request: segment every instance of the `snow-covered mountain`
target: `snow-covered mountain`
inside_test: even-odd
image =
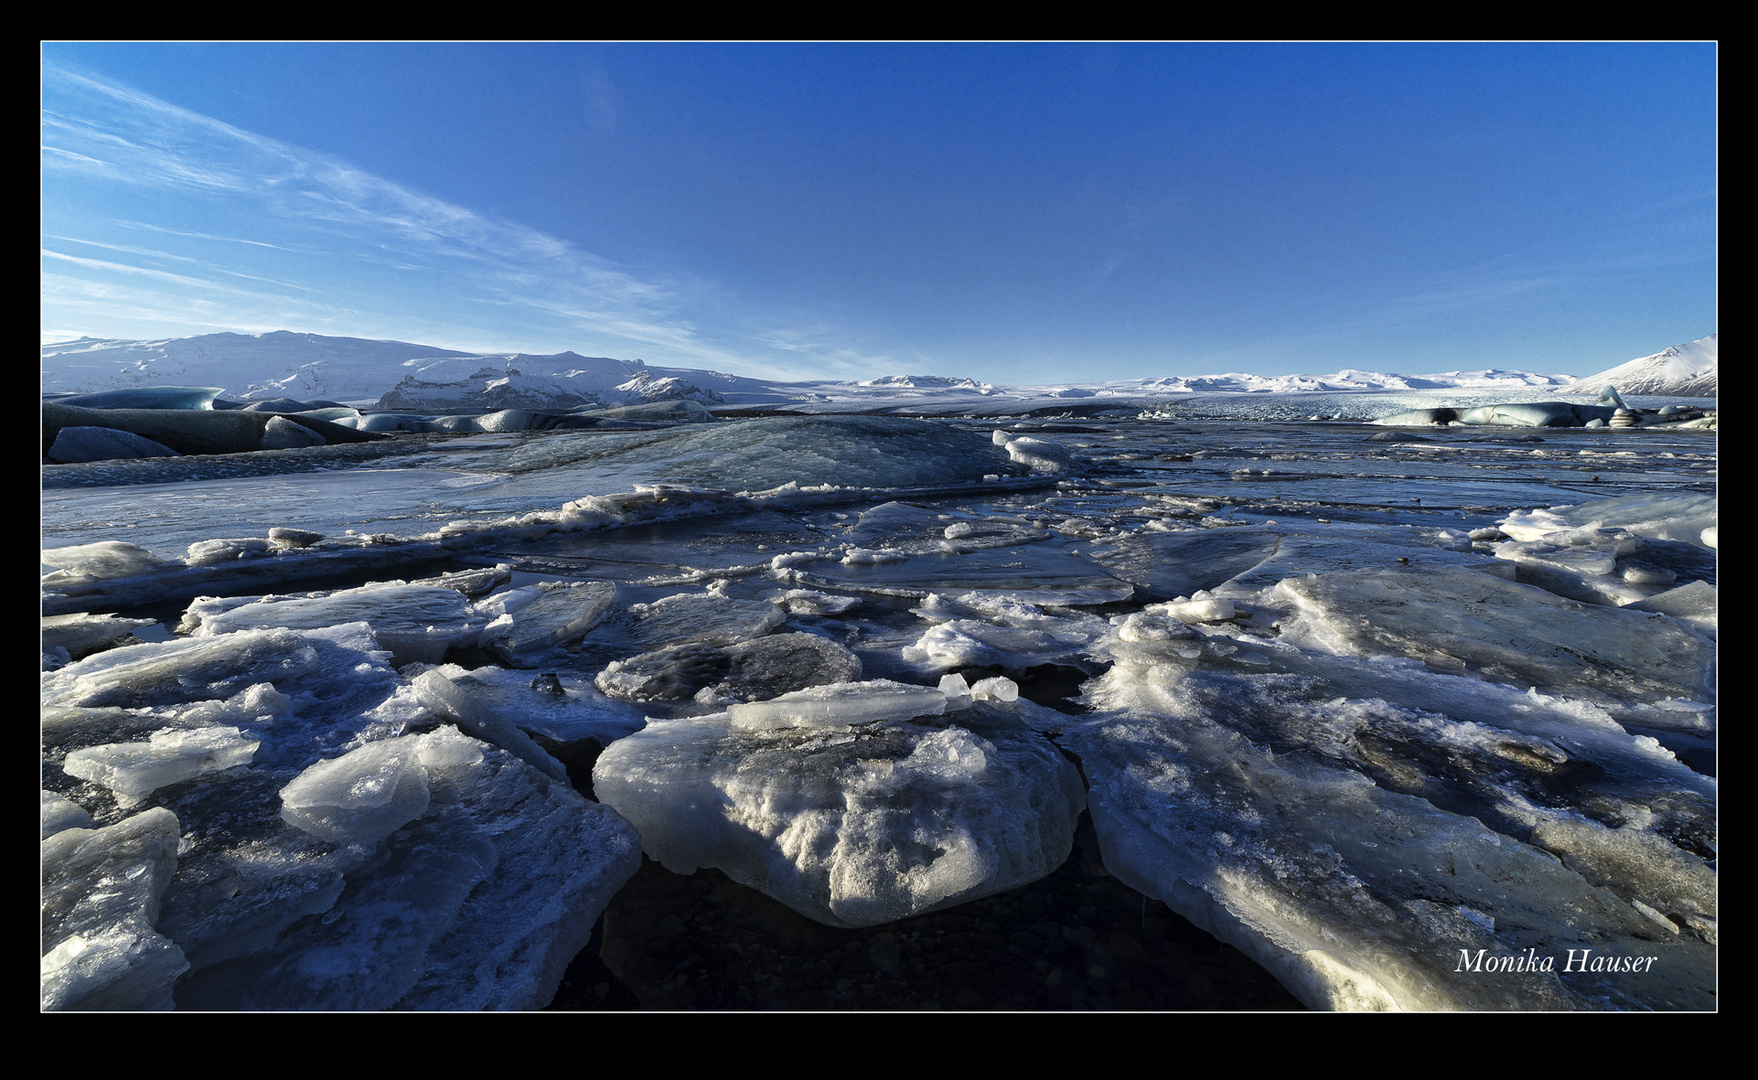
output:
[[[284,397],[307,400],[323,398],[384,408],[430,411],[519,408],[543,410],[685,398],[712,406],[816,412],[907,411],[920,413],[1021,412],[1069,405],[1069,399],[1148,407],[1193,395],[1321,393],[1446,390],[1509,395],[1596,393],[1609,381],[1630,395],[1714,396],[1715,337],[1677,347],[1578,382],[1566,376],[1496,369],[1412,375],[1345,369],[1329,375],[1262,376],[1240,373],[1005,387],[960,377],[897,374],[861,381],[774,381],[565,352],[545,355],[468,353],[411,343],[278,332],[259,335],[220,334],[156,341],[85,339],[42,346],[42,384],[45,391],[91,392],[147,385],[222,386],[222,397],[246,402]]]
[[[436,411],[479,408],[568,409],[583,405],[611,405],[686,398],[708,404],[721,404],[723,390],[738,390],[759,399],[774,397],[767,383],[715,372],[647,366],[643,361],[581,356],[571,351],[554,354],[480,354],[404,342],[278,332],[252,336],[226,333],[178,339],[139,341],[87,338],[41,346],[43,391],[84,393],[159,385],[196,385],[222,388],[221,397],[246,402],[280,398],[337,400],[382,408]]]
[[[224,387],[226,397],[244,401],[275,397],[349,399],[378,397],[408,373],[403,366],[413,360],[433,361],[470,356],[463,352],[404,342],[328,336],[280,331],[256,335],[226,333],[171,339],[136,341],[88,338],[41,346],[41,372],[44,391],[92,392],[155,385],[195,385]]]
[[[1564,393],[1596,393],[1609,383],[1626,395],[1693,397],[1717,397],[1717,333],[1695,341],[1671,346],[1657,354],[1632,360],[1564,387]]]

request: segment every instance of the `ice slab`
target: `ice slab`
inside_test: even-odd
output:
[[[164,786],[189,780],[204,773],[246,765],[254,755],[261,740],[245,735],[237,727],[217,726],[182,730],[170,729],[154,732],[147,742],[110,744],[81,749],[68,754],[63,767],[69,775],[100,783],[123,796],[138,797]]]
[[[416,699],[436,714],[457,723],[473,736],[498,746],[557,781],[566,785],[568,781],[565,767],[537,745],[531,738],[511,722],[475,699],[474,695],[460,687],[439,671],[427,671],[416,677],[411,685]]]
[[[1501,531],[1516,540],[1535,541],[1551,539],[1554,534],[1586,527],[1623,529],[1634,535],[1703,545],[1702,530],[1717,525],[1718,501],[1714,495],[1688,494],[1641,494],[1617,498],[1594,500],[1573,505],[1519,510],[1507,516],[1500,524]]]
[[[176,1005],[185,1009],[532,1009],[547,1004],[568,962],[585,945],[599,911],[639,864],[639,839],[625,821],[494,747],[444,727],[430,733],[378,741],[304,769],[281,789],[281,799],[258,800],[258,783],[231,784],[183,804],[208,811],[190,826],[198,838],[166,895],[164,928],[178,943],[189,942],[192,970],[176,987]],[[297,828],[274,815],[278,807]]]
[[[180,827],[177,817],[165,808],[153,808],[102,829],[63,829],[42,841],[41,1007],[48,1010],[164,1010],[172,1007],[171,985],[189,967],[179,946],[155,930],[161,899],[176,869]]]
[[[947,710],[947,695],[940,689],[879,679],[856,682],[845,682],[812,687],[779,696],[769,701],[729,705],[726,716],[734,730],[767,730],[792,727],[836,727],[868,724],[884,720],[903,720],[940,715]]]
[[[92,543],[42,550],[41,564],[55,569],[42,576],[43,587],[64,587],[85,582],[127,577],[153,570],[165,564],[167,560],[135,544],[118,541],[101,541]]]
[[[1066,858],[1084,798],[1078,773],[1047,739],[1024,728],[1003,704],[979,703],[957,713],[959,727],[883,719],[858,726],[747,728],[723,716],[658,722],[607,749],[594,769],[598,797],[634,822],[647,853],[678,873],[712,865],[819,922],[834,926],[877,925],[1013,888],[1049,873]]]
[[[812,686],[860,680],[862,663],[852,652],[830,640],[806,632],[764,636],[723,648],[704,644],[674,646],[611,663],[596,679],[597,689],[614,698],[638,702],[697,700],[709,704],[764,700]]]
[[[679,594],[648,604],[636,604],[629,610],[635,621],[634,634],[638,641],[651,645],[680,645],[696,643],[725,646],[760,636],[777,627],[786,617],[779,607],[766,601],[744,600],[701,594]]]
[[[78,709],[79,722],[45,724],[45,750],[63,753],[105,743],[141,740],[160,727],[225,724],[259,737],[272,727],[276,737],[265,740],[252,760],[253,769],[295,761],[308,763],[328,748],[332,752],[372,727],[407,723],[426,714],[407,699],[406,688],[363,623],[312,630],[260,630],[123,647],[103,652],[42,676],[41,699],[45,708]],[[105,735],[112,730],[128,732],[123,739]],[[108,708],[135,710],[131,713],[98,711]]]
[[[1388,655],[1414,658],[1435,670],[1474,676],[1521,687],[1538,686],[1594,701],[1655,701],[1669,696],[1707,701],[1713,692],[1714,644],[1672,620],[1642,612],[1583,604],[1558,597],[1541,589],[1471,570],[1431,566],[1418,569],[1370,570],[1287,579],[1263,595],[1263,602],[1286,612],[1279,622],[1285,639],[1302,646],[1345,655]]]
[[[371,845],[425,813],[429,803],[428,775],[422,764],[419,741],[398,739],[372,743],[337,758],[321,761],[308,768],[279,792],[284,820],[304,832],[337,844]]]
[[[41,642],[45,670],[117,646],[140,643],[132,631],[157,624],[152,619],[133,619],[103,614],[71,613],[43,617],[41,621]]]
[[[189,605],[179,630],[200,638],[268,627],[318,628],[360,621],[368,622],[381,646],[391,651],[398,664],[441,661],[448,649],[476,644],[488,619],[473,610],[462,595],[453,588],[392,582],[333,592],[291,596],[203,598]]]
[[[586,633],[602,619],[616,597],[616,585],[611,582],[547,582],[497,594],[477,603],[473,609],[487,621],[482,638],[483,644],[498,651],[509,661],[561,645]]]
[[[56,833],[69,828],[90,829],[93,823],[90,814],[77,804],[52,792],[44,790],[40,792],[40,817],[41,839],[45,840]]]
[[[1067,728],[1062,741],[1080,755],[1091,786],[1091,808],[1108,869],[1258,959],[1310,1007],[1336,1009],[1713,1008],[1715,979],[1713,869],[1714,787],[1650,741],[1628,736],[1602,712],[1498,688],[1476,691],[1457,677],[1360,665],[1322,665],[1296,659],[1289,673],[1274,672],[1274,661],[1296,651],[1280,645],[1266,655],[1271,671],[1205,656],[1197,670],[1137,653],[1087,688],[1093,719]]]

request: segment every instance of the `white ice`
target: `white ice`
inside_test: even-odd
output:
[[[608,748],[596,765],[593,784],[600,798],[634,822],[647,853],[677,873],[712,865],[818,921],[835,926],[877,925],[1008,889],[1045,875],[1066,859],[1083,799],[1079,775],[1046,738],[1027,729],[1001,705],[975,704],[958,712],[956,726],[937,722],[947,697],[937,689],[857,685],[791,694],[792,701],[732,707],[756,713],[657,722]]]

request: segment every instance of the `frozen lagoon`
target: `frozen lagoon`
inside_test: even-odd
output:
[[[234,987],[175,930],[194,921],[194,872],[236,875],[242,847],[287,842],[332,858],[332,875],[244,948],[297,965],[346,898],[450,802],[433,798],[348,866],[337,843],[284,822],[275,796],[317,763],[388,741],[435,738],[458,720],[414,690],[429,669],[552,746],[610,742],[615,785],[642,774],[650,790],[629,804],[650,856],[671,844],[654,808],[673,801],[749,825],[748,836],[793,835],[823,807],[759,826],[738,786],[706,750],[680,769],[618,762],[669,723],[731,726],[729,702],[715,699],[740,640],[702,645],[673,666],[684,696],[630,701],[599,686],[610,665],[665,650],[642,613],[673,595],[775,608],[734,639],[810,633],[858,658],[863,678],[934,688],[946,674],[1011,679],[1026,700],[868,719],[867,693],[845,688],[813,740],[898,744],[884,758],[861,757],[859,792],[913,791],[902,842],[857,814],[873,844],[828,872],[852,880],[914,842],[928,907],[973,895],[1025,827],[947,793],[1017,756],[983,731],[996,723],[1078,760],[1106,868],[1254,958],[1310,1006],[1349,1008],[1714,1008],[1714,600],[1714,433],[1683,431],[1431,429],[1411,443],[1371,440],[1378,428],[1342,424],[1145,421],[963,422],[831,417],[734,422],[659,433],[496,435],[45,469],[44,547],[126,539],[163,557],[213,539],[235,540],[186,565],[46,584],[45,612],[112,611],[175,624],[197,596],[283,595],[506,565],[505,591],[547,582],[612,582],[617,595],[601,619],[559,651],[515,662],[484,643],[491,597],[466,604],[440,657],[391,669],[382,642],[339,627],[376,624],[355,606],[337,608],[326,642],[285,638],[215,656],[226,676],[174,691],[116,691],[126,649],[109,649],[44,677],[47,707],[46,723],[44,786],[106,826],[210,801],[221,782],[271,805],[253,834],[213,842],[208,864],[183,852],[149,861],[164,890],[128,917],[187,956],[164,989]],[[136,796],[63,772],[64,758],[86,747],[150,743],[153,731],[221,729],[234,741],[299,732],[280,749]],[[814,858],[771,846],[722,858],[758,886],[809,870]],[[456,913],[518,861],[477,854],[474,871],[449,870]],[[277,653],[312,651],[309,690],[282,686]],[[1562,970],[1580,957],[1655,957],[1639,971]],[[260,542],[278,525],[329,537],[304,550]],[[418,1005],[419,985],[381,1002],[309,1000],[308,1007]],[[326,673],[358,672],[345,702],[322,702]],[[1062,454],[1010,455],[1014,435],[1065,448]],[[464,834],[500,838],[508,829],[479,816]],[[811,780],[809,804],[854,789]],[[1059,826],[1024,847],[1068,849]]]

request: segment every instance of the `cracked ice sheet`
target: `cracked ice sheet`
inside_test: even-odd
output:
[[[1408,669],[1385,674],[1355,662],[1343,680],[1285,674],[1240,674],[1227,659],[1205,659],[1203,670],[1138,655],[1087,686],[1094,718],[1067,730],[1062,741],[1080,755],[1091,785],[1089,802],[1110,871],[1258,959],[1311,1007],[1347,1009],[1714,1008],[1714,870],[1696,850],[1713,847],[1714,782],[1692,774],[1651,741],[1628,736],[1591,708]],[[1644,973],[1561,973],[1571,948],[1603,956],[1656,957]],[[1487,973],[1455,970],[1480,949],[1490,956],[1552,955],[1553,972]],[[1451,715],[1396,703],[1398,697],[1469,704]],[[1520,732],[1456,714],[1519,717]],[[1256,668],[1289,659],[1286,646],[1258,651]],[[1338,691],[1385,693],[1395,699],[1340,697]],[[1594,808],[1598,821],[1557,805]],[[1332,672],[1297,656],[1292,666]]]

